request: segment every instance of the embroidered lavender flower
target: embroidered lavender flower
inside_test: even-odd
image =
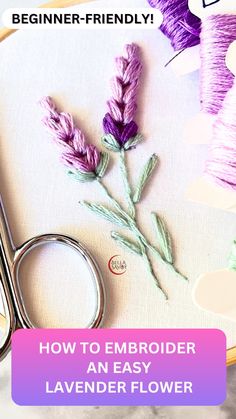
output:
[[[136,44],[125,45],[125,53],[123,57],[116,58],[116,66],[117,74],[112,80],[111,84],[113,97],[107,102],[108,108],[108,112],[105,116],[103,122],[104,134],[102,141],[106,148],[116,151],[120,151],[121,149],[128,150],[134,147],[142,140],[142,136],[138,134],[138,127],[134,119],[137,108],[136,100],[139,81],[142,69],[142,65],[139,56],[139,49]]]
[[[54,102],[50,97],[44,97],[40,102],[42,108],[47,112],[42,121],[51,135],[53,139],[61,149],[61,159],[63,163],[71,168],[68,174],[72,175],[81,181],[91,181],[103,176],[106,170],[108,163],[108,153],[101,153],[96,146],[87,143],[84,135],[80,129],[75,126],[72,115],[68,113],[58,112]]]
[[[61,150],[62,161],[71,168],[69,173],[76,179],[83,182],[95,180],[107,198],[112,207],[97,203],[80,201],[80,204],[98,216],[103,218],[118,227],[132,233],[134,241],[117,231],[111,231],[111,237],[121,246],[143,258],[148,272],[163,295],[167,299],[168,297],[154,270],[151,254],[168,266],[170,270],[182,278],[187,279],[175,268],[172,242],[167,227],[159,215],[152,213],[152,220],[156,235],[157,246],[152,245],[143,232],[137,218],[137,205],[143,197],[145,187],[150,180],[158,161],[157,155],[153,154],[147,161],[141,170],[136,186],[131,185],[126,157],[126,151],[133,148],[142,140],[142,136],[138,133],[138,127],[134,119],[137,106],[136,101],[138,85],[142,67],[139,57],[138,47],[133,44],[125,46],[125,55],[116,59],[117,74],[112,81],[112,88],[113,96],[108,102],[108,111],[103,121],[103,125],[105,134],[102,139],[102,143],[110,150],[119,152],[120,168],[123,180],[128,209],[115,198],[104,183],[102,178],[108,165],[108,153],[102,153],[93,145],[88,144],[82,132],[75,124],[71,115],[63,112],[59,113],[52,99],[48,97],[44,98],[41,102],[42,107],[46,110],[46,115],[42,121]]]

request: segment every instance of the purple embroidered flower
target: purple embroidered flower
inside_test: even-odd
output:
[[[61,159],[66,165],[74,167],[76,169],[86,173],[87,172],[95,172],[98,166],[99,166],[101,155],[97,148],[96,147],[92,145],[88,145],[84,151],[82,152],[73,150],[62,154]]]
[[[104,175],[108,162],[108,157],[107,153],[102,153],[93,145],[87,144],[85,137],[81,130],[75,126],[72,115],[64,112],[59,113],[53,101],[50,97],[45,97],[40,101],[41,107],[47,111],[46,115],[42,121],[51,135],[53,139],[62,150],[61,159],[64,164],[75,170],[75,171],[69,173],[77,177],[78,180],[83,181],[93,180]]]
[[[117,73],[111,82],[113,96],[107,103],[108,107],[108,111],[103,120],[104,136],[102,140],[103,144],[109,149],[115,151],[119,151],[122,147],[126,150],[134,147],[141,140],[141,136],[138,133],[138,127],[134,120],[135,113],[137,108],[136,100],[139,81],[142,69],[142,65],[139,56],[139,50],[137,46],[133,44],[125,46],[125,56],[116,58],[116,67]]]
[[[121,123],[115,123],[110,114],[108,113],[104,116],[103,125],[105,134],[112,134],[119,143],[120,145],[124,145],[129,139],[136,136],[138,132],[138,128],[137,124],[133,121],[129,122],[128,124],[124,125]]]

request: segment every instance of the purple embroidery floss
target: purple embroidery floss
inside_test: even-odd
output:
[[[205,175],[218,185],[226,189],[236,190],[236,81],[231,89],[227,94],[222,108],[219,112],[218,116],[213,128],[213,141],[210,149],[208,161],[206,162]]]
[[[148,0],[149,4],[154,8],[158,8],[162,12],[163,18],[163,22],[160,29],[165,36],[171,41],[172,48],[176,51],[181,51],[188,48],[198,45],[200,42],[200,27],[201,23],[200,19],[192,14],[189,9],[188,4],[188,0]]]
[[[204,18],[202,22],[201,39],[201,87],[200,92],[201,108],[202,112],[211,115],[217,115],[222,106],[225,97],[228,91],[232,88],[233,84],[234,76],[227,67],[225,60],[227,51],[230,45],[236,38],[236,15],[215,15]]]

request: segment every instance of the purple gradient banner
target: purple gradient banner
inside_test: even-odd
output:
[[[12,397],[16,404],[28,406],[87,405],[93,406],[112,405],[118,406],[127,405],[217,405],[223,403],[226,397],[226,339],[223,331],[208,329],[131,329],[81,329],[77,330],[49,329],[37,329],[33,330],[19,330],[14,334],[12,344]]]

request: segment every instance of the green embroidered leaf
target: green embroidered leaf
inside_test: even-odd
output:
[[[108,166],[109,161],[109,157],[108,153],[101,153],[101,160],[99,166],[97,168],[96,173],[99,178],[102,178],[104,175]]]
[[[112,134],[107,134],[103,136],[101,140],[102,143],[106,148],[115,152],[119,152],[121,147],[115,138]]]
[[[126,249],[127,249],[133,253],[137,254],[141,256],[142,256],[142,252],[139,245],[136,243],[130,240],[116,232],[111,232],[111,237],[122,246]]]
[[[129,228],[129,223],[119,214],[109,209],[104,206],[99,204],[95,204],[84,201],[83,201],[79,203],[84,206],[93,212],[105,219],[121,227]]]
[[[234,240],[230,256],[229,260],[228,267],[230,270],[236,271],[236,241]]]
[[[136,203],[140,202],[142,194],[143,191],[147,183],[151,176],[151,175],[155,168],[158,162],[158,156],[155,154],[153,154],[149,159],[145,165],[141,173],[133,198],[133,202]]]
[[[173,265],[173,256],[171,240],[169,233],[163,221],[154,213],[152,213],[152,218],[157,237],[158,243],[163,254],[167,262],[168,262]]]
[[[137,134],[136,136],[131,138],[125,143],[123,147],[125,151],[127,151],[131,149],[136,147],[138,143],[141,143],[139,142],[143,141],[143,136],[141,134]]]
[[[68,175],[72,177],[76,180],[80,182],[91,182],[95,180],[96,178],[96,174],[93,172],[82,172],[78,170],[73,170],[75,171],[70,170],[69,172],[68,170]]]
[[[102,178],[104,175],[106,171],[109,161],[109,157],[108,153],[101,153],[101,158],[100,163],[97,168],[96,173],[92,172],[83,172],[79,170],[70,170],[68,171],[68,175],[72,177],[76,180],[82,182],[89,182],[94,181],[97,177]]]

